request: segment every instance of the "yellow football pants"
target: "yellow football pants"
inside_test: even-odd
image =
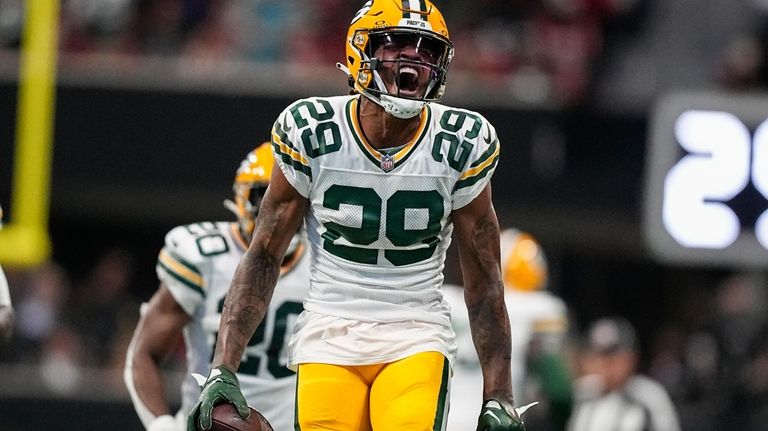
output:
[[[449,363],[440,352],[422,352],[392,363],[358,366],[346,366],[312,363],[300,364],[298,370],[296,401],[296,431],[444,431],[448,411]]]

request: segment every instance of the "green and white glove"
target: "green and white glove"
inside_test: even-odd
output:
[[[198,402],[189,414],[187,422],[187,431],[209,430],[212,424],[211,417],[213,406],[224,403],[229,403],[233,404],[241,417],[245,419],[249,416],[250,411],[246,401],[239,387],[239,382],[234,372],[222,366],[220,366],[211,370],[210,374],[202,385],[202,391]],[[192,375],[197,379],[199,384],[202,378],[198,375]]]
[[[515,409],[506,401],[494,399],[489,399],[484,401],[478,420],[477,431],[527,431],[521,417],[524,412],[537,403],[535,402],[519,408]]]

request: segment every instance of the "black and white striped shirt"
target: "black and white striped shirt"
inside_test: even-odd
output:
[[[600,383],[592,376],[587,376],[576,382],[576,403],[568,425],[567,431],[680,431],[680,426],[675,408],[665,389],[658,383],[648,378],[641,376],[634,376],[619,390],[603,394],[600,390]]]

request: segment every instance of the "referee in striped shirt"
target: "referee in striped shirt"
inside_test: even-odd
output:
[[[638,354],[637,336],[631,324],[623,318],[605,318],[592,323],[586,335],[582,363],[585,374],[575,382],[575,406],[568,424],[567,431],[680,431],[679,421],[674,407],[667,392],[659,383],[636,373]]]

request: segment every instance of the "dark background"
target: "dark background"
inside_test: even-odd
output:
[[[248,150],[266,139],[277,114],[295,99],[244,95],[237,96],[155,90],[131,90],[60,86],[57,97],[51,201],[51,232],[54,246],[53,257],[77,275],[86,271],[104,250],[117,246],[135,251],[139,296],[148,297],[155,288],[154,262],[165,233],[174,226],[194,221],[232,219],[220,203],[230,196],[234,169]],[[686,289],[709,289],[728,268],[677,267],[658,262],[649,253],[641,229],[647,117],[594,110],[557,111],[471,107],[480,111],[496,126],[502,145],[501,160],[493,178],[494,202],[502,227],[517,227],[535,234],[545,247],[552,271],[551,289],[564,297],[578,317],[576,323],[607,314],[623,314],[640,323],[644,334],[663,323],[659,319],[675,319],[664,311],[675,305]],[[15,111],[4,108],[0,112],[1,142],[11,142]],[[0,107],[15,106],[16,86],[0,84]],[[447,281],[460,282],[455,265],[448,265]]]

